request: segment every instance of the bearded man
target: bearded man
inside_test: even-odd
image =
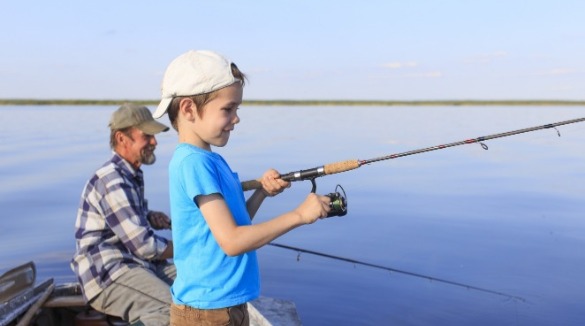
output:
[[[150,165],[156,161],[155,150],[157,143],[154,135],[169,130],[167,126],[154,120],[148,108],[131,104],[124,104],[112,114],[110,121],[110,146],[114,153],[88,180],[82,193],[75,226],[76,251],[71,262],[71,267],[79,280],[85,300],[93,308],[108,315],[117,316],[132,324],[139,325],[168,325],[171,299],[170,287],[176,275],[175,265],[166,260],[173,257],[173,242],[156,234],[154,229],[170,229],[170,219],[165,213],[149,210],[144,194],[143,171],[139,168],[143,164]]]

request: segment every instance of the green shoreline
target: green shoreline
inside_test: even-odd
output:
[[[585,100],[245,100],[243,105],[274,106],[585,106]],[[150,106],[154,106],[158,105],[159,100],[129,100],[125,99],[111,100],[75,99],[0,99],[0,105],[80,105],[84,106],[97,105],[119,105],[122,103],[127,102]]]

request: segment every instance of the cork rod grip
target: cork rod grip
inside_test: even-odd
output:
[[[338,173],[344,172],[355,169],[359,167],[360,167],[358,160],[346,160],[348,161],[343,161],[324,165],[324,169],[325,175],[333,174]]]

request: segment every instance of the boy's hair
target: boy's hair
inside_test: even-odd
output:
[[[213,100],[221,89],[220,89],[207,93],[197,95],[185,96],[178,96],[173,98],[167,110],[167,114],[168,114],[171,125],[174,129],[178,131],[178,123],[177,121],[180,103],[181,100],[187,98],[191,99],[195,104],[198,116],[201,117],[203,113],[203,110],[206,104]],[[240,80],[242,87],[245,85],[246,76],[239,69],[234,63],[231,63],[231,71],[234,77]]]

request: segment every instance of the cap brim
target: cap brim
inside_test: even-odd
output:
[[[172,100],[172,98],[163,98],[159,104],[157,108],[153,114],[153,118],[158,119],[162,117],[166,112]]]
[[[151,121],[147,121],[135,127],[137,128],[144,132],[144,133],[149,135],[153,135],[157,134],[161,132],[165,132],[169,130],[169,127],[159,122],[152,120]]]

